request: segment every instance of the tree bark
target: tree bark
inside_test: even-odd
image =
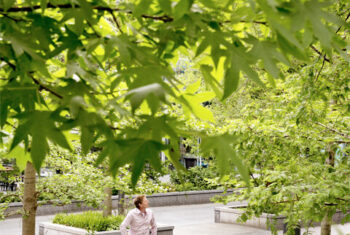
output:
[[[124,215],[126,214],[125,205],[125,194],[124,192],[119,190],[118,195],[118,215]]]
[[[27,162],[25,171],[24,180],[24,187],[23,204],[23,208],[24,214],[22,220],[22,235],[35,235],[35,220],[37,205],[36,182],[36,172],[32,164],[33,163]]]
[[[331,218],[327,215],[329,214],[326,214],[321,223],[321,235],[331,235]]]
[[[331,235],[331,230],[332,216],[331,218],[328,214],[328,212],[324,217],[321,223],[321,235]],[[330,143],[327,150],[328,152],[328,157],[326,160],[326,164],[327,164],[333,167],[335,166],[335,153],[333,149],[332,148],[332,143]]]
[[[103,210],[103,216],[106,217],[112,215],[112,188],[110,187],[106,187],[104,190],[105,196]]]

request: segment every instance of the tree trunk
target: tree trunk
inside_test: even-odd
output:
[[[36,181],[36,173],[32,163],[28,162],[27,162],[25,171],[24,180],[24,185],[23,206],[24,214],[22,220],[22,235],[35,235],[35,219],[37,206]]]
[[[103,216],[106,217],[112,215],[112,188],[110,187],[106,187],[104,190],[105,196],[103,210]]]
[[[321,223],[321,235],[331,235],[331,218],[327,215],[326,214]]]
[[[118,193],[118,215],[124,215],[126,214],[125,205],[125,194],[124,192],[119,190]]]
[[[321,223],[321,235],[330,235],[331,233],[331,225],[332,219],[327,213],[324,217]],[[327,164],[333,167],[335,166],[335,153],[333,149],[332,148],[332,143],[330,143],[327,150],[328,152],[328,157],[326,160],[326,164]]]

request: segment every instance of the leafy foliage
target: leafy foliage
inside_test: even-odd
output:
[[[184,191],[201,190],[222,189],[223,185],[219,182],[214,180],[218,178],[218,174],[214,168],[204,168],[197,166],[189,169],[184,174],[180,175],[176,172],[172,171],[170,173],[170,177],[171,181],[174,185],[176,191]],[[231,188],[235,185],[225,185],[226,188]]]
[[[59,224],[85,229],[91,232],[118,230],[120,225],[125,217],[120,215],[114,216],[103,217],[102,213],[98,212],[88,211],[81,214],[58,214],[53,218],[53,223]]]
[[[106,176],[107,172],[104,168],[97,168],[93,165],[97,157],[96,153],[89,154],[84,157],[80,156],[80,152],[77,148],[73,154],[60,148],[52,147],[51,154],[48,158],[47,156],[45,163],[46,167],[59,173],[49,177],[43,177],[38,180],[37,187],[40,194],[39,199],[41,203],[50,202],[50,203],[69,204],[74,200],[81,201],[88,205],[98,208],[101,204],[104,198],[104,188],[108,186],[117,190],[120,190],[130,195],[138,193],[143,194],[151,194],[155,192],[165,192],[166,188],[161,185],[157,185],[154,180],[147,178],[145,174],[142,174],[139,181],[134,188],[132,187],[131,180],[132,175],[127,167],[121,168],[118,175],[114,178],[110,176]]]
[[[349,115],[348,104],[350,99],[348,74],[349,70],[349,63],[338,56],[332,56],[332,63],[322,64],[319,58],[314,58],[315,64],[310,65],[297,63],[284,71],[287,78],[285,82],[277,82],[275,88],[262,89],[248,84],[224,103],[214,103],[210,106],[220,122],[226,124],[220,128],[231,130],[236,135],[240,136],[240,144],[236,146],[237,155],[244,156],[244,162],[249,168],[250,181],[253,186],[250,192],[243,190],[241,196],[233,195],[223,201],[238,200],[247,200],[249,203],[242,220],[267,212],[279,215],[285,215],[291,229],[301,221],[305,226],[310,226],[315,222],[320,222],[326,215],[331,217],[339,210],[345,213],[350,209],[348,205],[349,197],[349,151],[350,136],[348,131]],[[343,222],[349,221],[346,217]]]
[[[344,55],[343,49],[348,45],[337,28],[349,28],[348,24],[335,15],[328,13],[339,6],[339,2],[329,5],[317,0],[303,1],[187,1],[114,1],[106,0],[84,1],[49,0],[45,1],[34,0],[14,1],[0,1],[0,56],[1,60],[0,81],[0,126],[10,133],[12,152],[21,144],[24,152],[29,152],[35,167],[38,171],[49,151],[49,141],[69,150],[72,140],[67,132],[79,128],[83,152],[87,153],[96,139],[102,138],[103,153],[98,161],[108,158],[111,172],[116,175],[119,167],[129,163],[133,170],[132,181],[135,185],[146,162],[159,169],[158,155],[165,147],[169,152],[169,158],[178,169],[178,151],[173,145],[163,146],[161,137],[169,137],[172,143],[176,143],[183,131],[179,121],[181,116],[168,123],[171,111],[178,105],[204,120],[213,121],[213,115],[200,105],[199,94],[180,89],[181,83],[170,65],[177,63],[179,54],[187,54],[196,60],[196,66],[201,69],[205,82],[221,100],[228,97],[239,87],[239,81],[245,76],[263,88],[267,84],[260,76],[266,72],[273,77],[280,77],[282,64],[289,65],[294,58],[307,61],[313,44],[330,54],[335,52]],[[227,152],[231,151],[231,144],[219,146],[229,151],[217,151],[212,144],[204,144],[204,152],[216,152],[219,161],[225,161]],[[229,156],[246,179],[246,174],[239,159]],[[153,124],[138,132],[151,119]],[[210,137],[206,140],[213,140],[221,137]],[[223,173],[225,164],[220,163]]]

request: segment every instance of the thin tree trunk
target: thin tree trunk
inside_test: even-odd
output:
[[[112,188],[110,187],[106,187],[104,190],[105,196],[103,210],[103,216],[106,217],[112,215]]]
[[[32,163],[28,162],[27,162],[25,171],[24,180],[24,188],[23,203],[23,207],[24,213],[22,221],[22,235],[35,235],[35,219],[37,206],[36,181],[36,173]]]
[[[326,214],[321,223],[321,235],[331,235],[331,218],[327,215]]]
[[[120,215],[124,215],[126,214],[125,205],[125,193],[123,191],[119,190],[118,195],[118,214]]]
[[[332,216],[331,218],[328,214],[328,212],[324,217],[321,223],[321,235],[331,235],[331,230]],[[328,157],[326,160],[326,164],[330,165],[330,166],[334,167],[335,163],[335,153],[333,149],[332,148],[332,143],[330,143],[327,150],[328,152]]]

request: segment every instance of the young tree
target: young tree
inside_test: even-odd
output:
[[[251,216],[260,216],[263,212],[267,212],[286,216],[290,229],[301,223],[306,226],[310,226],[314,222],[322,222],[322,235],[328,235],[333,215],[340,210],[344,213],[349,213],[349,181],[348,176],[350,163],[348,158],[349,152],[350,136],[348,130],[349,122],[347,117],[349,113],[349,68],[348,62],[336,56],[332,56],[332,64],[322,65],[322,61],[317,65],[319,58],[315,58],[316,65],[297,64],[285,71],[287,80],[274,88],[262,89],[247,85],[227,100],[224,105],[213,102],[212,108],[221,123],[226,123],[221,128],[228,129],[237,135],[240,144],[236,146],[235,150],[238,155],[243,157],[246,164],[250,169],[251,183],[255,186],[250,192],[246,191],[239,197],[233,195],[232,200],[249,200],[248,208],[241,219],[245,220]],[[349,221],[349,215],[343,221]]]

